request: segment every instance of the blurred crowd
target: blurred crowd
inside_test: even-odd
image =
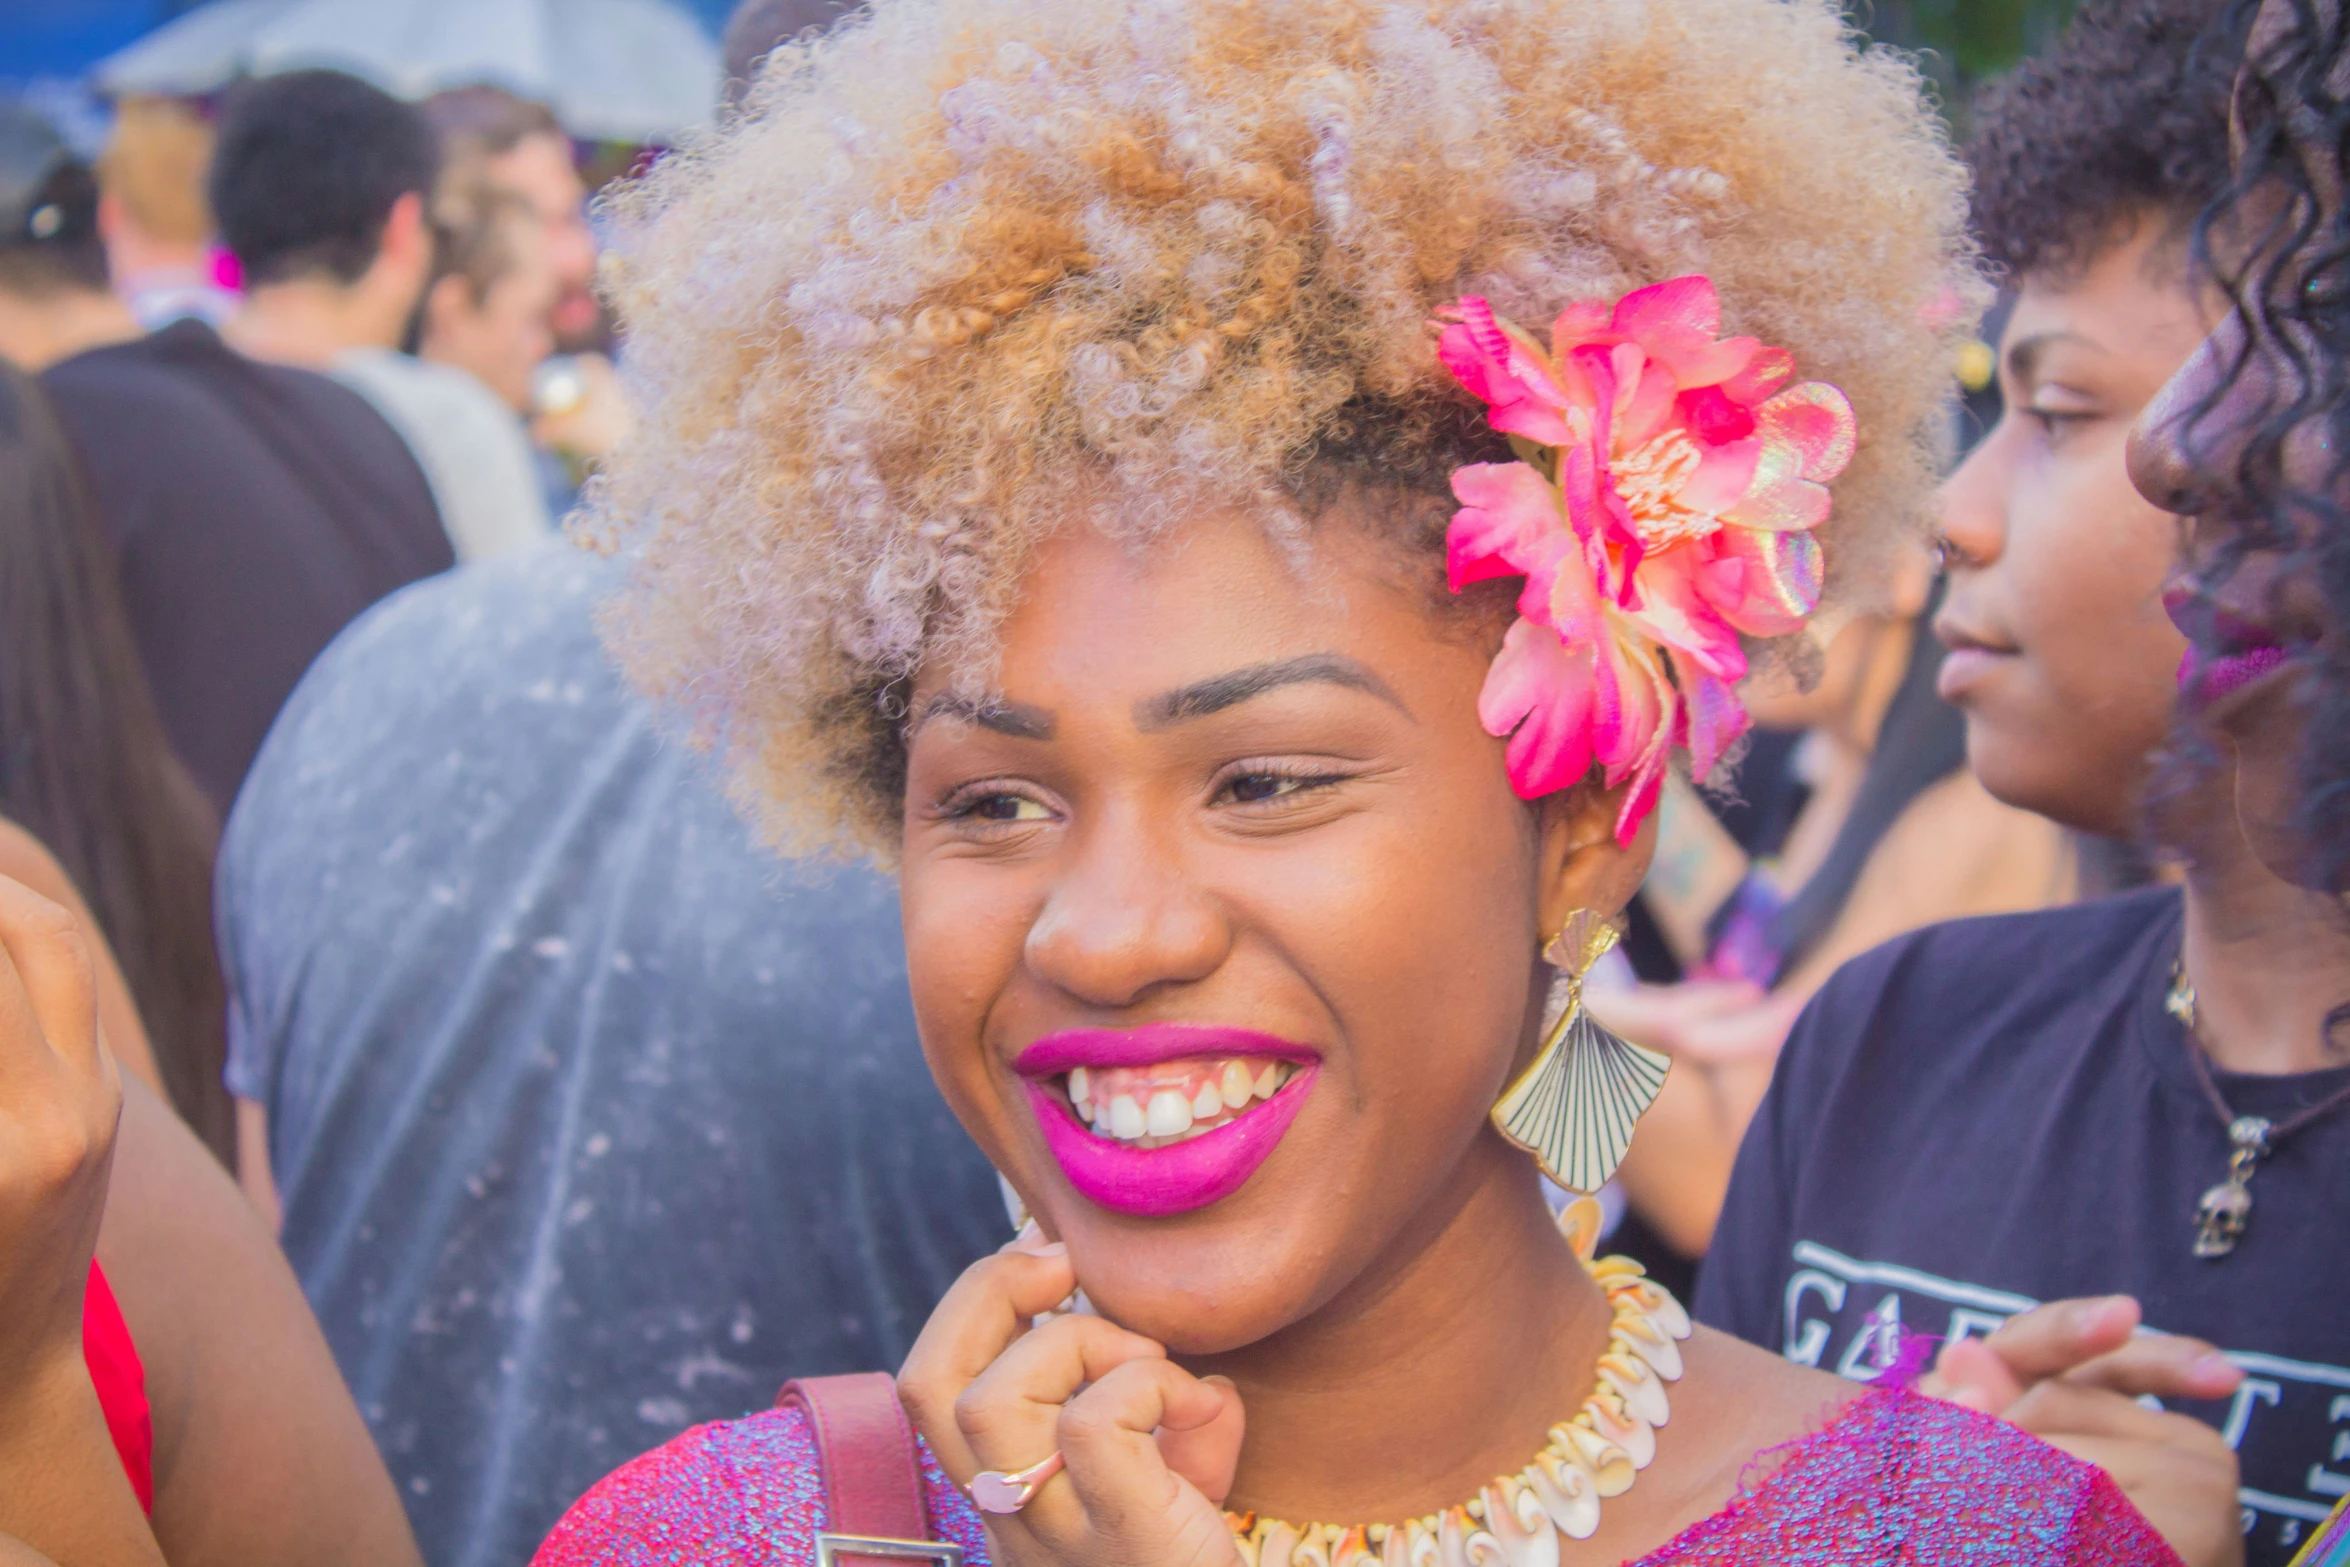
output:
[[[1011,1233],[1004,1191],[923,1070],[893,883],[875,870],[778,864],[712,776],[609,665],[596,626],[619,566],[562,538],[563,521],[633,427],[583,150],[549,109],[488,85],[405,101],[354,75],[306,69],[244,81],[216,99],[126,98],[91,161],[30,106],[0,107],[0,872],[71,910],[96,937],[98,1024],[127,1090],[91,1293],[136,1350],[137,1397],[97,1380],[132,1483],[169,1562],[519,1564],[596,1479],[693,1425],[762,1406],[789,1377],[897,1365],[948,1284]],[[1985,1330],[2043,1300],[2134,1292],[2175,1331],[2220,1337],[2155,1270],[2081,1277],[1989,1171],[1939,1177],[1978,1188],[1984,1250],[2045,1265],[1908,1264],[1911,1209],[1838,1209],[1900,1184],[1891,1165],[1807,1185],[1797,1166],[1842,1118],[1923,1114],[1812,1037],[1935,1025],[1832,976],[1893,940],[1964,918],[2068,907],[2175,908],[2183,865],[2145,827],[2186,641],[2157,605],[2176,534],[2126,470],[2126,432],[2205,335],[2216,307],[2187,237],[2229,180],[2229,99],[2241,50],[2219,0],[2086,0],[2070,35],[1972,106],[1977,232],[2005,287],[1955,408],[1940,528],[1893,567],[1891,593],[1749,688],[1755,735],[1717,777],[1667,785],[1654,868],[1587,996],[1599,1020],[1678,1066],[1604,1199],[1610,1243],[1765,1347],[1850,1375],[1881,1371],[1921,1312],[1977,1312]],[[2338,1297],[2259,1347],[2308,1373],[2180,1393],[2247,1465],[2237,1549],[2275,1567],[2349,1484],[2341,1414],[2303,1419],[2296,1402],[2350,1382]],[[723,40],[734,100],[775,45],[839,20],[827,0],[747,0]],[[2301,1161],[2330,1195],[2273,1198],[2311,1252],[2336,1250],[2350,1128],[2314,1122]],[[2030,1078],[1979,1112],[2026,1121],[2070,1080],[2014,1018],[1952,1022]],[[2096,1031],[2102,974],[2085,958],[2031,1027]],[[2292,1105],[2318,1102],[2341,1063],[2295,1059],[2230,1074],[2300,1073]],[[1874,1250],[1802,1252],[1806,1223]],[[2105,1222],[2078,1205],[2050,1227]]]

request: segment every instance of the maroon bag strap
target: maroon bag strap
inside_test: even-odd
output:
[[[828,1526],[817,1538],[820,1567],[903,1567],[908,1560],[953,1566],[963,1559],[958,1547],[936,1544],[929,1523],[915,1437],[890,1376],[882,1372],[795,1379],[784,1386],[777,1400],[779,1407],[799,1407],[810,1422],[824,1481]],[[858,1546],[894,1546],[898,1549],[864,1550]]]

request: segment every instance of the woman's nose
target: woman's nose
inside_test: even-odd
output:
[[[2006,500],[2007,483],[2012,467],[2011,449],[2016,423],[2011,413],[2003,417],[1948,478],[1938,494],[1938,538],[1944,549],[1948,570],[1978,569],[1990,566],[2003,554],[2007,529]]]
[[[2238,402],[2249,387],[2250,364],[2244,363],[2233,377],[2225,375],[2222,365],[2245,360],[2237,335],[2225,325],[2202,343],[2149,401],[2133,427],[2127,445],[2127,469],[2133,485],[2150,504],[2177,515],[2193,515],[2209,509],[2209,491],[2233,468],[2227,452],[2235,445],[2224,435],[2234,422],[2224,404]],[[2214,397],[2225,386],[2229,395]]]
[[[1128,825],[1103,820],[1090,828],[1030,928],[1025,945],[1026,963],[1039,978],[1088,1005],[1118,1009],[1138,1004],[1160,988],[1204,981],[1220,967],[1231,947],[1231,927],[1219,900],[1188,877],[1171,847]]]

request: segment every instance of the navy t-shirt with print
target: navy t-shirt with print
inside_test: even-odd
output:
[[[2232,1399],[2178,1407],[2217,1426],[2239,1453],[2250,1567],[2279,1567],[2350,1489],[2350,1108],[2325,1118],[2290,1139],[2253,1177],[2250,1228],[2231,1256],[2205,1261],[2191,1254],[2197,1198],[2225,1173],[2229,1143],[2195,1076],[2186,1035],[2164,1006],[2182,927],[2180,895],[2167,887],[2044,912],[1955,922],[1905,936],[1846,965],[1817,996],[1792,1031],[1773,1085],[1743,1146],[1697,1300],[1700,1319],[1805,1363],[1861,1379],[1883,1366],[1902,1332],[1977,1336],[2042,1300],[2116,1293],[2136,1295],[2150,1328],[2210,1339],[2248,1373]],[[2347,1067],[2293,1077],[2217,1076],[2232,1109],[2281,1121],[2350,1082]]]

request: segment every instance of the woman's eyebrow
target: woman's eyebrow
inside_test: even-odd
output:
[[[1386,702],[1411,717],[1410,710],[1383,680],[1355,659],[1333,653],[1319,653],[1253,666],[1199,681],[1137,703],[1133,717],[1138,729],[1148,732],[1190,719],[1217,713],[1277,688],[1302,683],[1329,683],[1360,691]]]
[[[999,699],[976,699],[947,692],[933,696],[908,728],[906,740],[935,717],[953,717],[971,725],[1015,738],[1038,740],[1052,739],[1056,728],[1054,715],[1048,710],[1028,704],[1010,702]]]
[[[2009,373],[2016,381],[2029,382],[2034,378],[2040,360],[2051,349],[2060,344],[2071,344],[2096,353],[2106,353],[2104,345],[2077,331],[2062,329],[2054,329],[2029,336],[2010,345],[2005,353]]]

